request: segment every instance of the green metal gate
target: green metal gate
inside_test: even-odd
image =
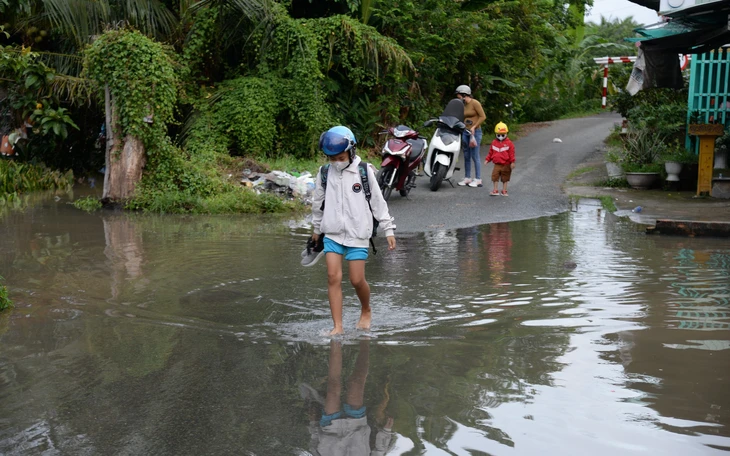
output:
[[[727,130],[730,124],[730,54],[726,46],[715,51],[692,55],[691,59],[688,102],[687,123],[698,123],[723,124]],[[698,153],[699,141],[693,136],[687,135],[685,141],[688,149]]]

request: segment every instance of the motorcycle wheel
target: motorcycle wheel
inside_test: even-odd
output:
[[[430,182],[430,189],[433,191],[437,191],[446,175],[448,168],[440,164],[436,164],[435,167],[436,169],[433,171]]]
[[[391,180],[391,176],[394,171],[394,166],[386,166],[380,170],[380,174],[378,179],[378,183],[380,188],[383,195],[384,200],[387,201],[392,193],[392,187],[388,186],[388,182]]]

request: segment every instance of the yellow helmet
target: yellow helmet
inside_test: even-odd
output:
[[[494,132],[497,134],[506,134],[509,132],[508,127],[505,123],[501,122],[495,126]]]

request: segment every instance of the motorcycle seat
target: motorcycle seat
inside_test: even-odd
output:
[[[425,147],[425,140],[418,138],[420,139],[411,139],[406,141],[412,146],[409,156],[409,162],[412,162],[418,159],[422,154]]]

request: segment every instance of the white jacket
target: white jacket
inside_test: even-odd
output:
[[[371,194],[370,207],[366,200],[359,169],[360,158],[356,156],[351,164],[342,172],[330,165],[327,179],[326,194],[321,181],[321,168],[316,177],[312,208],[314,233],[318,235],[323,233],[330,239],[342,245],[350,247],[369,247],[369,240],[372,236],[373,226],[373,217],[379,221],[379,228],[386,236],[393,236],[395,228],[394,219],[390,216],[386,202],[378,185],[373,165],[367,164],[368,180]],[[324,211],[322,211],[322,202],[326,200]]]

